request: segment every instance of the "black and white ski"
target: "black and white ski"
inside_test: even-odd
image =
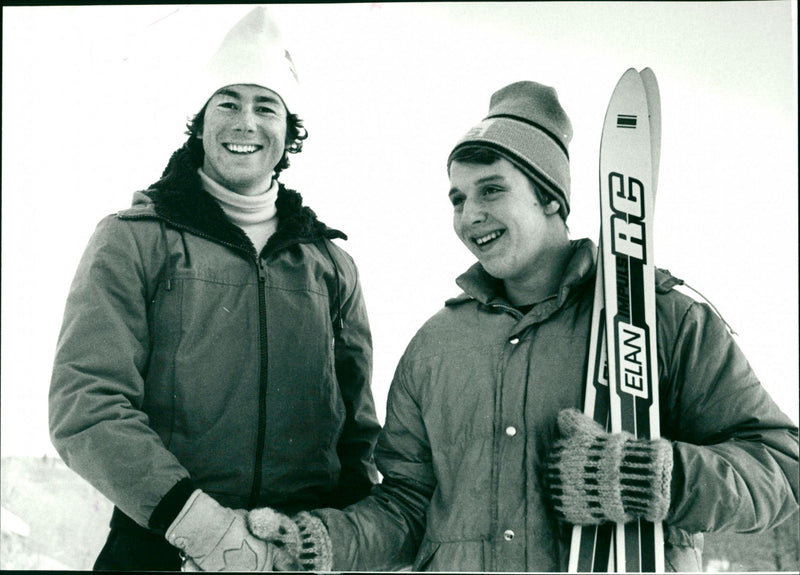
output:
[[[602,220],[584,406],[584,412],[605,427],[614,431],[625,429],[640,437],[656,437],[658,433],[658,409],[656,361],[654,268],[652,264],[652,215],[660,152],[660,99],[655,74],[647,67],[640,73],[630,68],[621,78],[612,96],[604,125],[600,167]],[[570,572],[637,571],[663,571],[663,535],[661,525],[635,522],[625,525],[577,526],[573,528],[569,567]]]

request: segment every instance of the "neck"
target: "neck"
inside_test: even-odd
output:
[[[506,295],[510,303],[515,306],[521,306],[535,304],[556,295],[561,284],[562,277],[573,251],[571,243],[566,239],[540,255],[537,259],[535,267],[536,271],[535,275],[522,278],[508,278],[503,280]]]

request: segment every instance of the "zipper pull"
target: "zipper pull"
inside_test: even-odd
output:
[[[257,257],[257,269],[260,283],[265,283],[267,274],[266,265],[265,261],[261,257]]]

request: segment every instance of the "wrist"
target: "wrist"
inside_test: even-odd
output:
[[[166,533],[167,528],[173,523],[192,495],[196,488],[193,482],[188,478],[183,478],[168,491],[155,508],[149,520],[148,527],[152,530],[162,535]]]

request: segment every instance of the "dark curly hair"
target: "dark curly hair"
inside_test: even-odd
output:
[[[284,154],[274,169],[276,179],[282,171],[290,166],[288,154],[294,154],[302,151],[303,143],[308,136],[308,132],[303,125],[303,121],[298,115],[289,113],[287,117],[287,123],[286,140]],[[206,103],[199,112],[189,119],[186,125],[187,129],[186,133],[189,137],[187,144],[193,160],[198,166],[202,166],[204,159],[204,152],[202,140],[197,136],[202,132],[204,125],[204,116],[208,103]]]

